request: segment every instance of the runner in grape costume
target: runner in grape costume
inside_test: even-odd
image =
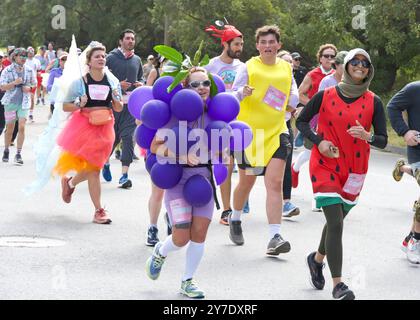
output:
[[[181,285],[181,293],[192,298],[203,298],[205,294],[193,281],[193,277],[197,270],[204,252],[204,244],[208,228],[212,218],[215,203],[219,209],[212,172],[219,186],[227,176],[227,167],[219,160],[227,160],[230,148],[238,148],[238,143],[243,150],[251,141],[252,137],[246,141],[242,140],[244,130],[250,131],[246,124],[234,120],[239,112],[239,101],[233,96],[227,93],[218,93],[218,85],[202,66],[206,65],[209,60],[207,55],[201,60],[201,45],[192,62],[188,55],[185,60],[180,52],[166,46],[158,46],[154,49],[163,56],[171,60],[170,66],[173,77],[163,76],[154,84],[153,88],[137,88],[130,98],[129,108],[134,116],[143,122],[136,132],[136,138],[139,145],[150,149],[150,153],[146,161],[146,166],[155,185],[165,190],[165,204],[173,230],[171,235],[156,245],[151,256],[146,263],[146,270],[149,277],[154,280],[159,277],[163,263],[170,252],[178,250],[187,245],[186,266]],[[150,93],[148,101],[143,98]]]
[[[387,136],[385,115],[381,100],[372,92],[368,88],[374,76],[374,69],[369,55],[364,49],[354,49],[349,52],[344,61],[344,73],[343,80],[335,87],[331,87],[316,94],[304,108],[297,121],[297,126],[304,136],[318,146],[312,150],[310,162],[310,174],[317,207],[323,209],[327,222],[324,228],[320,244],[317,252],[313,252],[306,258],[310,270],[312,285],[317,289],[322,290],[325,284],[325,280],[322,274],[323,264],[323,259],[327,256],[334,285],[333,298],[350,300],[355,298],[354,293],[341,281],[342,261],[342,242],[343,220],[349,212],[357,203],[367,172],[370,153],[370,145],[383,149],[387,143]],[[310,128],[310,120],[319,113],[317,133],[312,132]],[[370,132],[373,124],[374,133]]]

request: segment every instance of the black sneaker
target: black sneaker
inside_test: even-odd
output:
[[[229,216],[232,212],[232,210],[230,209],[228,210],[226,210],[222,212],[221,217],[219,223],[224,225],[228,226],[229,224],[228,218]]]
[[[324,288],[325,284],[325,279],[322,272],[325,265],[324,263],[316,263],[315,258],[316,252],[313,252],[307,256],[306,261],[308,268],[309,266],[310,276],[310,282],[314,289],[321,290]]]
[[[168,236],[172,234],[172,227],[171,223],[169,219],[168,213],[166,211],[164,218],[167,225],[167,234]]]
[[[353,292],[342,282],[341,282],[337,284],[333,290],[332,294],[334,299],[343,300],[354,300],[355,298],[355,296]]]
[[[242,245],[244,244],[244,240],[241,225],[241,221],[234,221],[230,220],[230,214],[228,220],[229,220],[229,224],[230,230],[229,236],[232,242],[236,244],[237,245]]]
[[[120,150],[116,150],[115,153],[115,158],[118,160],[120,160],[121,156],[121,151]]]
[[[291,247],[289,242],[284,240],[280,235],[281,234],[276,234],[270,241],[269,243],[268,243],[266,255],[276,256],[280,254],[281,253],[286,253],[290,251]]]
[[[21,155],[22,154],[16,154],[14,159],[14,163],[17,165],[23,165],[23,161]]]
[[[148,229],[146,245],[154,247],[159,241],[158,236],[158,230],[156,227],[152,226]]]
[[[8,150],[4,150],[3,156],[2,159],[3,162],[9,162],[9,152]]]

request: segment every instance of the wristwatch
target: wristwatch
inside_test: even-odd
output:
[[[373,143],[374,139],[374,133],[371,133],[369,139],[368,138],[367,142],[372,143]]]

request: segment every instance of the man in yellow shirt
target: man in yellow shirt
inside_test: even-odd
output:
[[[256,30],[256,47],[261,55],[252,58],[239,70],[233,86],[234,93],[241,102],[241,109],[237,119],[248,123],[252,129],[254,138],[252,143],[241,156],[237,154],[237,159],[240,170],[240,180],[234,192],[233,203],[233,211],[229,218],[230,232],[230,238],[236,245],[243,245],[244,241],[241,224],[242,209],[256,180],[256,176],[264,175],[267,196],[266,203],[266,211],[269,224],[270,238],[266,254],[271,255],[276,255],[290,251],[290,243],[284,240],[280,235],[283,201],[282,189],[285,166],[285,160],[288,154],[292,152],[285,117],[286,111],[293,111],[298,103],[298,92],[290,64],[277,57],[277,53],[281,49],[280,32],[277,26],[265,26]]]

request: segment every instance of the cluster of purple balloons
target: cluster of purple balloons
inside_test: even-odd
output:
[[[137,128],[135,136],[137,143],[142,149],[149,149],[158,129],[165,127],[173,116],[180,121],[192,122],[198,119],[204,112],[203,102],[199,94],[195,91],[188,89],[183,89],[181,85],[177,85],[169,94],[167,90],[174,80],[170,75],[159,78],[153,86],[143,86],[134,90],[128,99],[128,109],[131,114],[143,123]],[[252,131],[246,123],[234,120],[239,113],[240,106],[238,100],[232,95],[225,92],[225,86],[223,80],[218,75],[212,75],[219,93],[207,101],[209,118],[212,120],[206,128],[209,144],[209,150],[216,152],[226,148],[235,151],[242,151],[252,142]],[[146,168],[149,173],[154,184],[163,189],[171,189],[179,183],[183,175],[183,166],[176,164],[163,164],[159,162],[156,156],[149,151],[146,160]],[[200,207],[205,205],[211,200],[213,193],[211,185],[204,177],[197,175],[188,179],[184,186],[184,197],[193,207]],[[217,184],[222,184],[227,176],[228,170],[223,163],[214,164],[214,173]],[[172,151],[179,155],[181,154],[181,130],[180,126],[176,126],[172,129],[177,140],[177,148]],[[217,137],[218,141],[211,141],[212,134],[215,130],[227,133],[227,140]],[[186,153],[192,146],[195,142],[187,142]],[[186,128],[187,132],[192,129]]]

